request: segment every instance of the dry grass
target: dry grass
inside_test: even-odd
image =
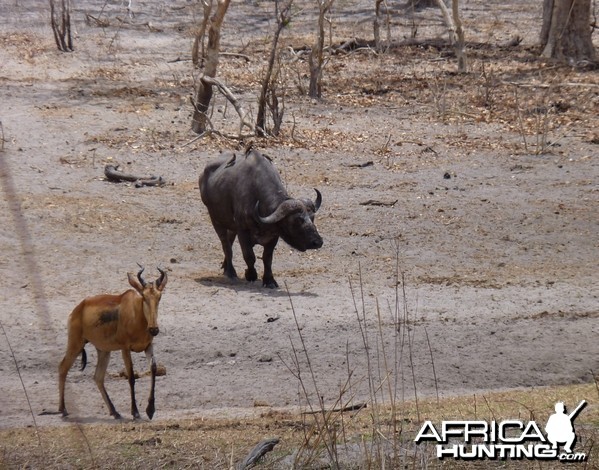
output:
[[[0,430],[0,468],[43,468],[47,469],[82,468],[201,468],[212,469],[229,468],[242,460],[255,444],[267,437],[279,437],[280,443],[264,459],[259,468],[292,468],[296,451],[316,453],[312,465],[307,467],[296,464],[296,468],[329,468],[322,447],[306,448],[307,437],[314,434],[314,415],[266,409],[258,417],[240,418],[200,418],[155,422],[124,422],[107,425],[64,425],[53,427]],[[557,400],[573,404],[584,398],[590,403],[576,419],[577,452],[587,452],[587,468],[596,468],[598,457],[596,443],[599,438],[599,410],[596,385],[587,384],[516,391],[508,391],[441,399],[419,399],[417,407],[415,402],[407,402],[396,405],[394,421],[391,407],[382,405],[376,410],[369,406],[357,412],[340,413],[334,421],[339,429],[337,447],[342,468],[381,468],[380,456],[375,456],[371,446],[374,436],[398,445],[400,462],[386,461],[387,468],[398,468],[399,462],[406,468],[527,468],[562,468],[560,463],[511,461],[481,462],[440,461],[435,458],[433,447],[415,446],[412,441],[426,418],[436,423],[449,419],[499,420],[504,419],[536,420],[540,425],[545,423]],[[379,425],[373,426],[373,417],[376,413]]]

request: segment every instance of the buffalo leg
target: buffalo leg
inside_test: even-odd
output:
[[[131,398],[131,413],[134,419],[139,419],[140,415],[137,407],[135,395],[135,378],[132,361],[131,354],[129,350],[122,349],[122,355],[129,384],[130,388]]]
[[[278,237],[264,246],[263,257],[264,271],[263,282],[263,286],[270,288],[277,288],[278,285],[274,278],[272,271],[272,263],[274,250],[278,241]]]
[[[94,377],[95,382],[110,412],[110,415],[117,419],[121,419],[121,415],[117,412],[112,402],[109,397],[104,385],[104,381],[107,368],[109,363],[110,357],[110,352],[97,350],[98,360]]]
[[[222,265],[224,272],[226,276],[232,279],[237,278],[237,274],[234,268],[232,261],[232,245],[236,237],[236,233],[232,231],[228,230],[224,227],[215,225],[215,230],[221,242],[222,247],[225,257]]]
[[[245,279],[251,282],[256,281],[258,277],[255,267],[254,267],[256,259],[253,249],[249,234],[246,232],[239,232],[239,241],[244,259],[247,266],[245,273]]]
[[[150,420],[152,419],[155,412],[155,385],[157,369],[157,365],[153,353],[153,347],[151,343],[145,351],[147,357],[150,362],[151,376],[151,384],[150,393],[146,410],[146,413]]]

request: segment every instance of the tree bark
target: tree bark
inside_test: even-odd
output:
[[[208,42],[206,50],[206,58],[204,72],[204,76],[214,78],[218,69],[220,46],[220,31],[230,0],[218,0],[215,14],[209,19],[208,36]],[[208,81],[200,80],[196,96],[194,102],[194,111],[192,123],[192,130],[197,133],[201,134],[206,131],[207,118],[207,114],[212,96],[212,84]]]
[[[573,64],[586,60],[593,61],[597,60],[597,54],[592,41],[591,16],[591,0],[544,0],[543,7],[543,23],[540,35],[542,50],[541,56],[547,58]]]

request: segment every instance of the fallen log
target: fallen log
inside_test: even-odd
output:
[[[109,181],[116,182],[131,182],[135,183],[135,187],[150,186],[162,186],[166,184],[166,182],[160,175],[159,177],[153,176],[145,177],[147,176],[138,176],[126,173],[119,170],[119,165],[106,165],[104,171],[105,176]]]

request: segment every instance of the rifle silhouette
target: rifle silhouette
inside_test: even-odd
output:
[[[570,420],[571,422],[579,412],[585,407],[587,403],[586,400],[582,400],[579,404],[568,416]]]

